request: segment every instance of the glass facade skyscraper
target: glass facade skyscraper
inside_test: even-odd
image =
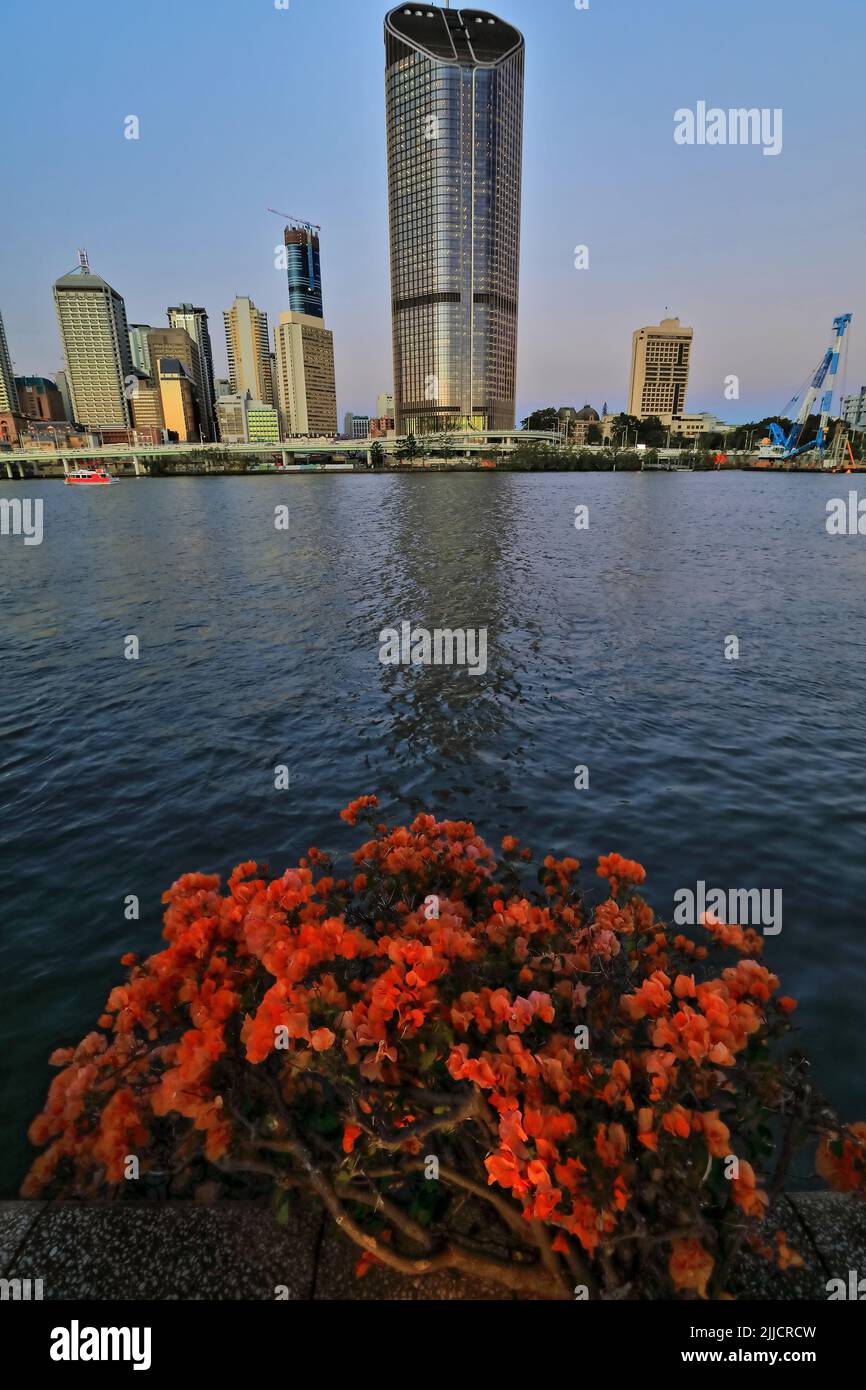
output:
[[[293,223],[286,226],[284,234],[290,311],[321,319],[324,318],[320,257],[319,229],[309,224]]]
[[[514,427],[520,231],[524,39],[514,27],[486,11],[403,4],[390,11],[385,20],[386,85],[395,410],[398,431],[421,434],[448,429],[509,429]]]

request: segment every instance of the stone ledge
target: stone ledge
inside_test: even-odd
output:
[[[275,1300],[277,1286],[285,1287],[289,1299],[388,1301],[513,1300],[506,1291],[446,1272],[409,1280],[382,1266],[373,1266],[360,1281],[354,1272],[360,1251],[313,1210],[294,1207],[285,1226],[278,1226],[268,1205],[234,1202],[207,1205],[192,1203],[0,1203],[0,1259],[3,1278],[42,1279],[45,1300]],[[806,1259],[806,1268],[780,1273],[746,1249],[738,1259],[729,1287],[740,1298],[780,1301],[826,1300],[828,1279],[847,1279],[851,1269],[866,1277],[866,1204],[843,1196],[823,1193],[786,1197],[773,1209],[765,1230],[770,1243],[776,1229],[784,1229],[791,1245]]]
[[[777,1300],[824,1300],[828,1299],[827,1284],[830,1279],[841,1278],[847,1282],[849,1271],[860,1271],[860,1277],[866,1277],[866,1202],[839,1194],[822,1192],[793,1194],[782,1198],[773,1206],[765,1227],[766,1238],[771,1244],[776,1230],[784,1230],[789,1243],[806,1261],[805,1267],[782,1272],[771,1268],[767,1263],[746,1250],[739,1261],[730,1287],[738,1297]]]

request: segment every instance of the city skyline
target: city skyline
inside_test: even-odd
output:
[[[511,0],[494,10],[527,37],[523,230],[517,419],[548,403],[625,407],[630,336],[637,326],[675,315],[695,329],[689,409],[752,420],[779,410],[817,361],[833,315],[853,311],[855,327],[845,391],[857,390],[866,371],[857,325],[865,319],[859,238],[865,194],[852,178],[863,99],[853,81],[857,37],[866,27],[860,6],[835,0],[832,8],[850,43],[814,30],[814,10],[800,1],[755,8],[735,0],[718,20],[713,45],[689,43],[689,6],[676,0],[649,12],[636,4],[594,5],[582,14],[569,5]],[[300,110],[316,98],[308,136],[315,156],[290,175],[272,131],[281,109],[262,80],[246,126],[209,107],[205,120],[220,158],[238,154],[252,128],[258,133],[240,184],[228,200],[217,180],[172,182],[170,173],[200,148],[203,131],[181,132],[154,106],[139,73],[139,53],[118,59],[84,105],[74,70],[49,48],[37,73],[11,73],[6,94],[19,121],[44,142],[41,169],[27,172],[5,235],[9,258],[0,274],[0,300],[16,375],[54,376],[62,361],[49,288],[69,264],[72,247],[87,245],[94,266],[123,295],[131,321],[162,323],[166,305],[192,301],[215,319],[239,292],[249,294],[274,323],[286,305],[286,272],[273,265],[282,230],[266,207],[288,205],[321,224],[329,277],[329,326],[334,331],[339,414],[369,408],[390,377],[382,22],[387,5],[330,0],[329,5],[245,15],[234,52],[258,55],[266,77],[294,43],[322,46],[341,96],[333,108],[322,100],[315,71],[295,74]],[[786,138],[779,158],[765,160],[756,148],[681,148],[673,140],[673,114],[705,96],[723,103],[784,108]],[[204,61],[218,54],[221,24],[235,9],[217,0],[197,38]],[[141,203],[140,188],[153,175],[153,189],[170,188],[171,219]],[[152,58],[168,37],[168,16],[158,12],[141,40]],[[811,78],[833,64],[835,90],[832,139],[826,123],[826,91]],[[141,124],[139,141],[124,139],[123,119],[135,111]],[[740,377],[740,400],[726,400],[723,385],[731,373]],[[58,7],[51,18],[60,41],[71,18]],[[9,20],[13,41],[25,14],[15,0]],[[96,179],[80,187],[81,148]],[[575,247],[588,247],[589,269],[575,269]],[[216,336],[214,374],[225,376],[222,345]],[[95,19],[107,10],[93,0],[83,8]],[[844,193],[847,214],[839,228],[837,199]]]

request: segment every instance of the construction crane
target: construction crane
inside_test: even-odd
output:
[[[758,457],[790,461],[814,450],[823,462],[824,457],[828,425],[843,341],[853,316],[849,313],[836,317],[833,321],[834,339],[813,376],[793,426],[788,434],[775,421],[769,425],[770,442],[761,448]],[[812,410],[822,388],[820,421],[816,439],[801,446],[800,441]]]
[[[318,224],[313,224],[304,219],[295,217],[291,215],[269,207],[267,211],[303,229],[308,229],[315,232],[320,232],[322,227]]]

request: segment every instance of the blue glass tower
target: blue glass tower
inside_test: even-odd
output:
[[[287,273],[290,310],[323,320],[323,306],[319,238],[319,228],[311,224],[291,223],[285,227],[284,239],[286,250]]]

